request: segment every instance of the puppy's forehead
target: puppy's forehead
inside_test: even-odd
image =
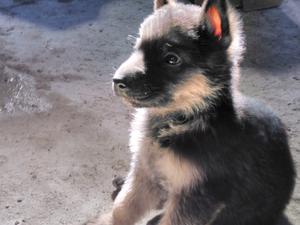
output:
[[[140,41],[146,41],[156,39],[168,34],[172,28],[178,28],[184,32],[188,34],[195,28],[199,25],[203,16],[203,11],[201,7],[196,5],[187,5],[179,3],[167,5],[157,10],[151,15],[144,20],[140,27],[139,33],[140,37]]]

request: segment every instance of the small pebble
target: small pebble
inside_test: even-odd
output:
[[[299,79],[300,81],[300,78],[299,77],[295,77],[294,75],[293,79],[298,81]]]

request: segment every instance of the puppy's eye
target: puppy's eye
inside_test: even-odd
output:
[[[181,63],[181,59],[177,54],[173,53],[167,53],[165,57],[164,58],[165,62],[170,65],[177,65]]]

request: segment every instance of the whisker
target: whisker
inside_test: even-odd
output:
[[[137,37],[132,35],[128,35],[127,37],[127,41],[133,46],[134,46],[136,41],[138,38]]]

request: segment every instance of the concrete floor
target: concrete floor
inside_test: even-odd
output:
[[[130,157],[127,149],[128,129],[131,111],[112,95],[110,80],[115,68],[126,58],[131,50],[131,46],[127,36],[136,34],[140,22],[152,9],[152,1],[148,0],[48,0],[0,0],[0,192],[0,225],[47,225],[66,224],[79,225],[100,211],[107,211],[110,206],[111,180],[114,175],[123,175],[127,171]],[[296,0],[285,0],[283,5],[279,8],[262,11],[243,13],[247,38],[247,52],[242,71],[241,89],[247,94],[264,100],[285,122],[289,131],[291,147],[299,172],[300,166],[300,2]],[[286,213],[291,223],[295,225],[300,224],[300,182],[297,178],[298,185]]]

